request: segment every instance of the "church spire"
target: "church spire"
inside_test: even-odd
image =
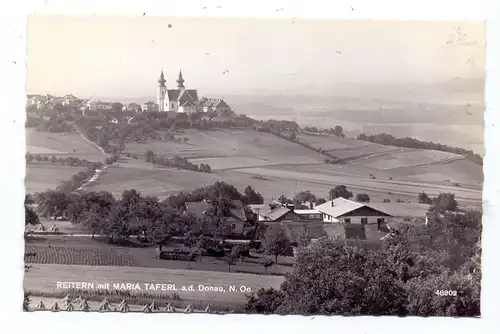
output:
[[[185,88],[184,83],[184,81],[181,70],[180,69],[179,74],[177,81],[176,81],[178,85],[178,88],[181,89]]]
[[[158,80],[159,86],[160,87],[166,87],[165,85],[166,81],[164,77],[163,69],[161,70],[160,79]]]

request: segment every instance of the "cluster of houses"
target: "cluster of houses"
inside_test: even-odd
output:
[[[260,223],[270,224],[279,224],[291,227],[299,225],[301,226],[318,227],[322,230],[329,230],[328,235],[335,235],[350,239],[373,241],[379,241],[390,236],[397,228],[403,217],[399,214],[390,213],[390,207],[385,203],[362,203],[342,198],[337,198],[318,205],[311,203],[304,203],[309,209],[296,209],[292,204],[283,204],[275,200],[270,201],[269,203],[248,205]],[[230,215],[227,219],[231,229],[231,236],[241,236],[248,219],[241,203],[231,210]],[[200,218],[206,214],[212,206],[209,202],[203,201],[201,202],[189,202],[185,204],[185,212],[193,214]],[[422,221],[427,223],[429,217],[422,213]],[[400,208],[403,212],[406,208]]]

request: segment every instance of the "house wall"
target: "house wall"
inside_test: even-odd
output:
[[[367,224],[377,224],[379,218],[380,219],[384,219],[384,222],[387,222],[388,218],[388,216],[339,216],[341,217],[337,217],[338,221],[343,223],[347,223],[345,219],[350,219],[350,224],[362,224],[362,219],[365,218]]]
[[[291,211],[279,218],[276,222],[289,222],[302,221],[302,218],[298,215],[292,211]]]

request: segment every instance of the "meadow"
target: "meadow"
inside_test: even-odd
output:
[[[238,168],[245,166],[276,164],[289,164],[320,163],[324,161],[324,156],[318,153],[282,139],[269,133],[261,133],[253,131],[237,130],[207,130],[201,131],[193,129],[188,129],[175,136],[179,138],[186,138],[188,141],[150,141],[144,144],[134,143],[127,143],[125,153],[143,155],[147,150],[151,150],[159,156],[171,156],[178,155],[189,159],[195,163],[209,163],[213,169],[225,169]]]
[[[60,133],[40,132],[32,128],[26,128],[26,152],[33,154],[39,154],[60,157],[70,156],[91,161],[103,161],[106,157],[102,152],[82,138],[81,134],[75,133]]]
[[[49,189],[54,189],[62,183],[70,179],[75,174],[81,171],[85,171],[87,169],[83,167],[74,167],[62,165],[55,165],[48,163],[32,163],[26,165],[25,189],[27,193],[43,192]]]
[[[236,273],[209,271],[161,269],[155,268],[92,266],[74,265],[70,266],[54,264],[36,264],[24,274],[24,291],[31,291],[34,295],[48,293],[64,293],[63,289],[57,287],[57,282],[121,283],[136,283],[143,287],[145,283],[152,284],[174,284],[179,291],[145,291],[154,295],[171,294],[175,292],[180,298],[188,300],[197,300],[234,303],[246,303],[246,294],[239,290],[243,286],[257,292],[258,288],[278,288],[284,280],[284,276],[270,276]],[[198,285],[224,288],[224,292],[198,291]],[[195,291],[181,291],[181,286],[195,286]],[[229,292],[229,286],[236,286],[236,292]],[[143,288],[139,293],[145,292]]]

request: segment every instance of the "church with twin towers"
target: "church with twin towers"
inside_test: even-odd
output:
[[[167,88],[167,80],[166,80],[162,69],[158,80],[157,95],[157,111],[162,112],[189,113],[202,112],[211,112],[221,116],[226,115],[232,115],[231,107],[221,98],[211,98],[203,97],[199,100],[197,89],[186,89],[184,77],[180,69],[176,83],[176,88],[172,89]]]

